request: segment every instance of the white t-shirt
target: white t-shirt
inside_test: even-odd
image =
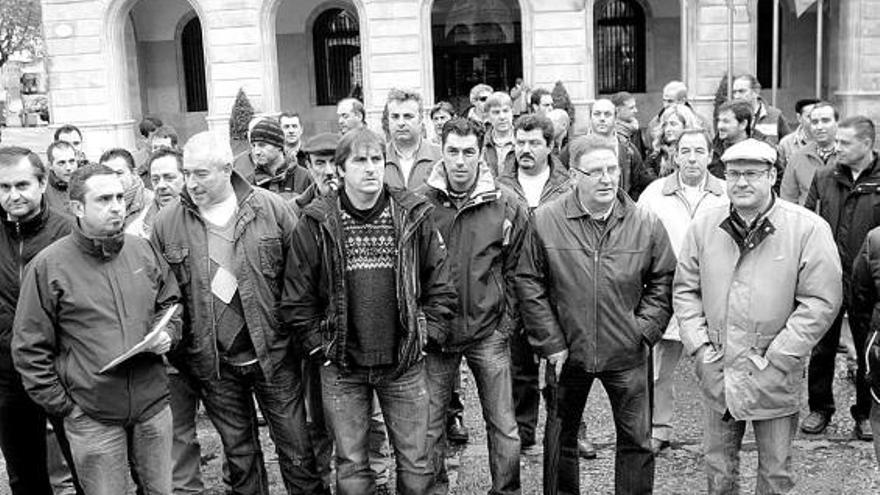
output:
[[[409,178],[412,171],[415,160],[414,156],[407,158],[399,155],[399,164],[403,177],[404,185],[408,184]]]
[[[550,175],[550,167],[545,167],[544,171],[534,176],[520,172],[518,175],[518,181],[522,187],[529,207],[532,208],[537,207],[540,203],[541,195],[545,185],[549,179]]]
[[[688,204],[690,209],[693,210],[699,202],[703,195],[703,185],[705,181],[702,181],[699,185],[695,186],[690,186],[681,181],[682,192],[683,190],[684,197]]]
[[[229,197],[219,203],[205,207],[199,207],[199,212],[204,219],[215,226],[225,226],[236,212],[237,206],[237,198],[235,194],[230,194]]]

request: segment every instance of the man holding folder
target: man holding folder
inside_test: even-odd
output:
[[[33,259],[24,274],[13,327],[12,352],[15,365],[30,396],[51,415],[62,416],[82,490],[91,495],[117,495],[126,491],[127,469],[131,464],[146,494],[163,494],[171,492],[171,445],[172,419],[168,401],[168,381],[162,356],[179,339],[181,322],[175,308],[180,296],[177,282],[165,261],[146,240],[123,233],[125,204],[123,187],[114,170],[102,165],[88,165],[74,172],[69,187],[72,211],[78,219],[72,233],[49,246]],[[107,369],[109,363],[137,346],[142,351]]]

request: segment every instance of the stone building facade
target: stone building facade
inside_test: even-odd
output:
[[[628,89],[637,94],[645,122],[659,108],[661,87],[672,78],[686,81],[698,111],[710,115],[716,87],[727,69],[731,43],[734,71],[758,73],[765,87],[771,86],[767,58],[771,56],[769,0],[734,0],[733,25],[729,30],[726,0],[42,0],[48,63],[51,108],[54,124],[74,123],[83,128],[90,156],[111,145],[134,146],[136,122],[144,115],[157,115],[178,129],[183,138],[205,128],[225,132],[229,113],[238,88],[242,87],[260,112],[296,111],[302,115],[308,133],[334,129],[334,98],[351,91],[363,97],[371,125],[378,125],[386,93],[393,87],[417,88],[429,104],[441,99],[462,99],[462,90],[477,80],[490,79],[502,90],[522,76],[529,87],[549,87],[562,80],[583,124],[590,102],[604,91]],[[821,46],[824,57],[819,77],[822,96],[840,104],[843,114],[862,112],[880,118],[880,0],[838,0],[827,2]],[[816,66],[816,6],[797,18],[794,0],[781,0],[781,57],[777,104],[791,116],[794,100],[815,94]]]

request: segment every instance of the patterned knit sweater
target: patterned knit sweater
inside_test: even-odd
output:
[[[348,307],[348,341],[347,352],[353,363],[360,366],[389,366],[395,364],[398,340],[402,332],[397,302],[395,269],[398,245],[388,196],[383,192],[375,206],[368,210],[358,210],[349,202],[346,194],[340,194],[344,260]]]

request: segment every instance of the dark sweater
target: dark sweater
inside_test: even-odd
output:
[[[396,279],[397,241],[388,196],[383,192],[374,207],[368,210],[358,210],[350,202],[346,194],[340,194],[345,277],[348,306],[348,326],[349,330],[347,352],[353,363],[361,367],[386,366],[395,364],[398,340],[402,332],[396,294]]]

